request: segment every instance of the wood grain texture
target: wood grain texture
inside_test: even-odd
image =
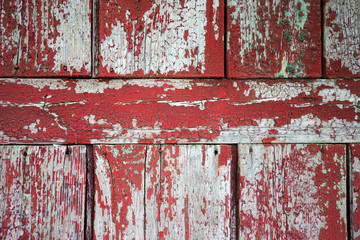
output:
[[[325,73],[327,77],[360,77],[360,0],[324,0],[325,24],[325,54],[326,64]]]
[[[353,142],[360,141],[360,80],[316,80],[290,81],[280,80],[238,81],[206,80],[105,80],[94,80],[0,79],[0,143],[7,143],[160,143],[164,142],[173,143],[240,143],[285,142],[296,143],[317,142]]]
[[[91,13],[89,0],[54,0],[50,1],[44,0],[0,0],[0,77],[13,76],[89,76],[91,65]]]
[[[96,239],[108,238],[113,239],[226,239],[235,238],[235,213],[233,204],[235,199],[232,182],[236,170],[234,154],[236,154],[236,147],[228,146],[182,146],[108,145],[95,147],[96,180],[95,211],[95,233]]]
[[[265,0],[228,0],[227,43],[227,77],[238,78],[254,78],[267,77],[271,78],[306,77],[321,77],[321,25],[320,0],[303,0],[287,1]]]
[[[224,1],[216,0],[170,0],[166,1],[160,0],[132,1],[118,0],[100,0],[100,77],[152,77],[156,76],[179,77],[192,77],[196,76],[213,77],[224,77]]]
[[[350,147],[351,160],[352,168],[351,166],[352,172],[350,185],[351,187],[351,193],[352,195],[350,212],[351,216],[351,225],[352,235],[353,239],[358,240],[360,239],[360,144],[351,144]]]
[[[347,234],[346,199],[346,145],[239,145],[239,212],[240,224],[239,231],[240,239],[346,239]]]
[[[66,152],[67,146],[0,146],[0,205],[0,239],[83,239],[84,220],[85,182],[85,178],[86,150],[84,146],[75,146],[69,147],[69,153]]]

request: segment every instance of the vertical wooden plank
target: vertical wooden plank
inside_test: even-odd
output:
[[[346,200],[346,152],[345,145],[302,145],[239,145],[239,208],[240,226],[239,231],[240,239],[247,239],[251,238],[266,239],[345,239],[347,235]]]
[[[321,25],[320,0],[304,0],[286,1],[264,0],[228,0],[227,62],[227,77],[240,78],[275,77],[287,78],[288,77],[321,77]]]
[[[100,77],[159,77],[163,76],[172,77],[193,77],[197,76],[210,77],[224,77],[224,1],[216,0],[203,0],[199,1],[191,0],[171,0],[165,1],[161,0],[141,1],[107,0],[101,0],[100,9]]]
[[[157,219],[149,219],[147,214],[146,229],[153,233],[149,236],[161,239],[236,239],[236,233],[231,225],[235,219],[235,213],[232,205],[233,201],[233,194],[231,182],[232,178],[235,174],[232,169],[232,165],[235,159],[233,155],[236,150],[234,146],[185,145],[181,146],[163,146],[161,152],[160,176],[159,183],[160,192],[157,206],[158,210]],[[153,206],[148,204],[146,209],[150,208],[153,213]],[[157,233],[152,231],[155,224]],[[150,221],[157,221],[156,223]]]
[[[66,154],[66,146],[32,146],[28,147],[8,146],[2,146],[1,148],[1,205],[2,209],[7,209],[1,217],[1,239],[10,238],[16,239],[21,238],[36,238],[34,239],[50,238],[83,239],[84,233],[85,170],[86,158],[85,146],[79,146],[69,147],[69,152]]]
[[[353,239],[358,240],[360,239],[360,144],[351,144],[350,147],[350,152],[352,168],[351,181],[350,183],[352,192],[351,190],[352,197],[351,202],[352,202],[350,210],[351,218],[351,227],[352,235]]]
[[[89,76],[91,69],[91,15],[90,0],[54,0],[50,1],[44,0],[0,0],[0,77],[9,76]]]
[[[144,183],[146,146],[142,145],[103,145],[101,146],[94,146],[95,158],[95,209],[94,232],[94,239],[144,239]]]
[[[360,0],[324,0],[325,24],[325,41],[326,77],[360,77]]]

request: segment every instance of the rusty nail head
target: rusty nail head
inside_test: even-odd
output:
[[[63,66],[63,70],[66,71],[67,71],[67,66]]]
[[[17,65],[15,65],[14,68],[17,69],[20,67]]]
[[[250,147],[249,152],[252,153],[253,151],[252,147],[251,149]]]
[[[113,68],[110,68],[110,72],[113,72],[114,71]]]

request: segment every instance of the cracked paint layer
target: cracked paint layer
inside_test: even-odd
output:
[[[70,239],[83,239],[85,198],[85,184],[86,150],[85,146],[0,146],[0,210],[0,239],[48,239],[52,238],[57,239],[63,238]]]
[[[224,55],[223,36],[224,28],[223,24],[224,18],[223,13],[224,5],[223,1],[215,0],[203,0],[165,1],[159,0],[143,1],[101,0],[100,11],[100,76],[115,77],[119,76],[144,77],[163,76],[186,77],[197,76],[220,77],[224,75],[223,59]]]
[[[235,207],[234,180],[236,172],[236,146],[194,145],[169,146],[151,145],[97,145],[95,149],[95,174],[96,178],[95,183],[96,194],[95,201],[95,238],[128,239],[231,239],[235,237]]]
[[[358,0],[324,0],[325,24],[325,55],[326,63],[325,74],[329,77],[360,77],[360,1]]]
[[[282,78],[321,77],[321,26],[320,1],[316,0],[299,0],[289,1],[267,0],[228,0],[227,45],[227,77],[238,78],[257,78],[261,77],[278,78]]]
[[[180,143],[253,143],[286,142],[298,143],[311,142],[357,142],[360,138],[360,80],[268,80],[248,81],[196,80],[156,80],[144,79],[118,81],[114,80],[59,80],[36,82],[30,79],[1,79],[0,84],[0,143],[78,143],[82,144],[95,143]]]
[[[351,205],[350,210],[351,218],[351,226],[352,236],[354,240],[359,240],[360,238],[360,144],[352,144],[351,146],[350,144],[350,148],[351,170],[352,168],[351,174],[350,191],[352,195],[350,195],[351,199]]]
[[[241,144],[239,148],[239,214],[240,221],[239,234],[240,239],[327,239],[331,238],[340,239],[345,239],[347,235],[346,200],[346,145],[304,145],[300,144],[282,145],[255,145]]]
[[[25,76],[89,76],[91,64],[90,60],[91,54],[91,16],[90,1],[74,0],[54,0],[50,1],[42,0],[0,0],[0,77],[13,76]]]

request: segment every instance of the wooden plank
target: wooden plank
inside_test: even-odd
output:
[[[0,77],[17,76],[89,76],[91,65],[91,19],[90,0],[53,0],[49,1],[45,0],[0,0]]]
[[[0,160],[1,167],[0,190],[1,208],[0,229],[0,238],[3,239],[52,238],[83,239],[84,219],[86,150],[84,146],[70,146],[67,152],[67,146],[0,146]]]
[[[346,198],[346,145],[296,145],[239,145],[239,210],[240,226],[239,231],[240,239],[345,239],[347,235]]]
[[[144,183],[146,146],[142,145],[117,145],[113,146],[109,145],[94,146],[95,158],[95,209],[94,232],[94,239],[144,239]]]
[[[228,5],[227,18],[230,20],[226,23],[228,27],[227,38],[227,77],[238,78],[247,78],[274,77],[278,78],[321,77],[321,27],[320,0],[299,1],[245,0],[229,0]]]
[[[324,0],[325,24],[325,56],[326,62],[325,75],[328,77],[360,77],[360,1],[356,0]]]
[[[146,204],[146,236],[150,239],[236,239],[236,231],[234,227],[236,226],[236,219],[234,207],[236,197],[232,189],[236,172],[236,163],[236,147],[227,145],[223,146],[209,145],[185,145],[181,146],[173,145],[161,147],[160,158],[161,163],[159,165],[149,164],[150,170],[147,179],[147,199],[154,199],[154,195],[159,194],[156,198],[157,202],[153,200]],[[153,189],[154,183],[158,187],[158,192]]]
[[[95,215],[94,230],[96,239],[110,238],[114,239],[178,239],[182,238],[193,239],[229,239],[236,236],[232,226],[235,226],[235,213],[233,205],[236,199],[233,191],[232,178],[235,177],[236,167],[235,161],[236,147],[232,146],[174,146],[116,145],[95,146],[95,173],[96,177],[95,186]]]
[[[360,95],[360,80],[305,80],[301,81],[285,80],[234,81],[210,80],[109,80],[105,81],[97,80],[0,79],[0,143],[7,143],[160,143],[164,142],[173,143],[240,143],[285,142],[295,143],[314,142],[360,142],[360,115],[359,111]]]
[[[172,0],[164,1],[160,0],[142,1],[101,0],[100,7],[100,77],[164,77],[224,77],[224,1],[212,0],[195,1],[191,0]]]
[[[352,235],[353,239],[358,240],[360,239],[360,144],[352,144],[351,146],[350,144],[351,163],[352,167],[351,182],[350,184],[351,188],[351,192],[352,196],[351,201],[351,207],[350,211],[351,217],[351,227]]]

